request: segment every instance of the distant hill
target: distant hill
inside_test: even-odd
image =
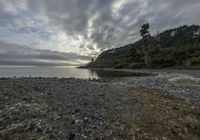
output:
[[[200,69],[200,25],[185,26],[187,25],[176,28],[167,30],[151,37],[150,47],[148,49],[150,55],[151,61],[151,65],[147,67],[144,62],[144,56],[145,54],[143,42],[144,40],[142,39],[132,44],[127,45],[122,47],[105,51],[100,54],[95,61],[89,63],[84,67],[95,68],[191,68],[196,69],[194,68]]]

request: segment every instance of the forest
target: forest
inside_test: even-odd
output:
[[[84,67],[89,68],[126,68],[130,69],[143,68],[165,68],[188,69],[200,69],[200,25],[193,25],[189,26],[185,25],[177,28],[167,30],[161,33],[156,33],[158,34],[152,35],[149,31],[150,25],[147,23],[141,27],[140,34],[142,38],[138,41],[132,44],[127,45],[119,48],[110,49],[103,52],[98,56],[96,60],[92,59],[93,60]]]

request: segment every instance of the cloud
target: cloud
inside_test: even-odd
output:
[[[22,0],[18,1],[14,0],[0,0],[0,40],[16,44],[28,46],[35,50],[39,49],[40,50],[49,50],[53,52],[66,52],[68,55],[76,53],[81,56],[97,56],[102,51],[107,49],[124,45],[134,42],[140,38],[139,30],[142,24],[149,22],[151,26],[151,31],[154,35],[157,31],[162,31],[169,28],[173,28],[182,25],[200,24],[200,20],[199,16],[200,10],[200,4],[199,0],[170,0],[166,1],[156,0],[94,0],[90,1],[86,0]],[[47,51],[43,51],[43,58],[45,53],[49,54]]]
[[[49,0],[47,2],[44,0],[36,0],[32,1],[29,1],[29,5],[32,10],[41,13],[50,18],[52,22],[60,27],[68,36],[72,35],[76,36],[79,35],[83,37],[85,41],[80,45],[87,47],[96,44],[101,51],[108,48],[112,47],[116,47],[115,44],[122,44],[131,43],[139,38],[138,33],[140,26],[146,22],[150,22],[154,33],[158,30],[163,30],[168,28],[185,24],[199,24],[200,20],[197,18],[200,11],[200,5],[198,0],[187,1],[185,0],[171,0],[167,1],[149,0],[117,0],[119,1],[111,0],[96,0],[92,1],[82,0],[57,0],[59,1]],[[191,19],[191,14],[193,16]]]
[[[25,46],[18,45],[16,44],[12,44],[0,41],[0,65],[19,65],[24,66],[22,65],[27,65],[32,66],[30,65],[39,66],[65,66],[80,65],[80,64],[88,61],[89,59],[90,61],[90,57],[86,56],[79,55],[74,53],[68,53],[55,51],[47,50],[43,50],[35,49]]]

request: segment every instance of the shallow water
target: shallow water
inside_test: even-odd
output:
[[[101,78],[120,77],[125,77],[130,76],[128,77],[139,76],[146,76],[148,75],[143,73],[154,72],[160,72],[177,73],[182,74],[191,75],[195,77],[199,77],[200,79],[200,70],[160,70],[150,69],[126,70],[120,70],[114,71],[108,70],[110,71],[100,70],[78,69],[74,67],[2,67],[0,69],[0,77],[15,77],[13,76],[20,77],[22,76],[27,77],[63,77],[68,78],[72,77],[84,79],[93,78]],[[137,73],[140,72],[142,73]]]
[[[80,69],[73,67],[5,67],[4,68],[0,68],[0,77],[15,77],[13,76],[20,77],[59,77],[63,77],[68,78],[72,77],[84,79],[92,78],[90,79],[97,78],[95,79],[104,78],[123,77],[132,76],[143,76],[143,74],[141,72],[140,74],[137,72],[130,72],[103,70],[94,70],[84,69]]]
[[[8,67],[4,68],[0,68],[0,77],[15,77],[13,76],[19,77],[23,76],[24,77],[63,77],[68,78],[73,77],[85,79],[90,78],[98,78],[97,74],[86,69],[78,69],[74,67]]]

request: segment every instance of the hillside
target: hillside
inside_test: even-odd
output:
[[[85,66],[87,67],[94,68],[196,68],[200,68],[200,25],[185,26],[187,25],[176,28],[167,30],[163,32],[153,36],[151,36],[151,41],[148,50],[150,56],[149,57],[151,60],[151,66],[146,66],[144,61],[145,51],[143,43],[145,39],[142,39],[132,44],[127,45],[119,48],[113,49],[108,50],[101,53],[94,62],[91,62]]]

